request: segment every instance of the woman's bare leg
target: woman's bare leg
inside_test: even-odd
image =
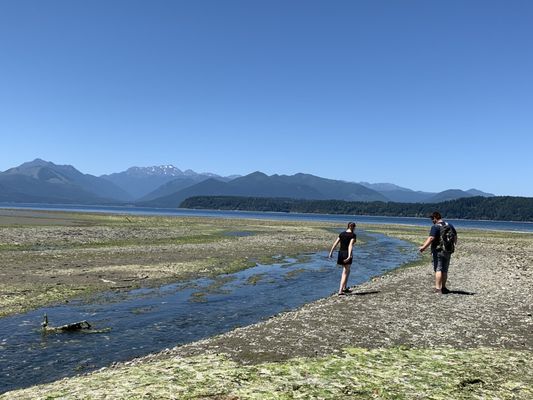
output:
[[[347,288],[346,286],[347,284],[348,278],[350,274],[350,265],[344,265],[340,283],[339,294],[344,292]]]

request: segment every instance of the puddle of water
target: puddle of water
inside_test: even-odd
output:
[[[0,319],[0,392],[50,381],[103,367],[117,361],[122,361],[222,333],[240,326],[252,324],[278,313],[292,309],[335,293],[340,279],[341,269],[323,252],[310,255],[302,262],[284,259],[273,265],[261,265],[233,274],[220,276],[214,279],[198,279],[194,281],[167,285],[153,289],[139,289],[120,295],[109,293],[97,297],[89,303],[75,302],[55,307],[47,307],[24,314]],[[349,285],[359,284],[418,257],[415,246],[381,235],[360,233],[366,243],[356,247]],[[88,320],[95,330],[111,328],[108,332],[96,334],[77,332],[41,335],[40,326],[44,312],[48,314],[51,326],[82,320]]]

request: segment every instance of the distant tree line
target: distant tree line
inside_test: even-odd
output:
[[[436,203],[419,203],[373,202],[351,202],[339,200],[305,200],[282,198],[249,197],[229,196],[195,196],[182,201],[180,208],[255,211],[286,212],[333,214],[364,215],[406,217],[426,217],[434,211],[439,210],[446,218],[463,219],[515,221],[533,221],[533,198],[504,196],[488,197],[477,196]]]

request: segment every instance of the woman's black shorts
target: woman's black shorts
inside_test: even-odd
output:
[[[353,259],[351,256],[349,260],[345,262],[345,261],[348,256],[348,251],[346,250],[342,250],[338,252],[338,255],[337,264],[342,265],[351,265],[353,260]]]

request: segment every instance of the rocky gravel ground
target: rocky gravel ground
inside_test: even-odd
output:
[[[460,244],[452,259],[449,275],[450,294],[443,295],[432,292],[433,274],[428,256],[417,266],[400,269],[354,288],[353,294],[345,296],[333,296],[304,306],[297,310],[281,314],[259,324],[238,329],[223,335],[166,351],[167,355],[225,354],[234,360],[246,363],[285,360],[297,356],[312,357],[338,353],[345,347],[375,348],[396,346],[465,349],[482,347],[533,351],[533,235],[521,234],[476,232],[472,231],[460,238]],[[415,240],[415,235],[395,232],[404,239]]]

